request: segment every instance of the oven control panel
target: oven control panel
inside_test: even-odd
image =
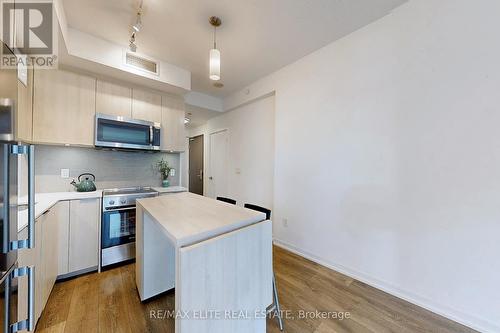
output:
[[[103,196],[102,208],[104,212],[105,211],[116,209],[125,208],[135,206],[137,198],[139,199],[158,196],[158,193],[142,193],[138,194],[116,195]]]

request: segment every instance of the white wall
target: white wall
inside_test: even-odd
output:
[[[275,222],[274,237],[283,244],[320,262],[439,313],[483,331],[500,331],[500,169],[500,46],[498,34],[500,30],[500,2],[496,0],[413,0],[382,19],[260,80],[225,100],[226,110],[273,91],[276,95],[276,138],[274,202]],[[282,222],[284,218],[288,219],[287,229]]]
[[[208,189],[210,172],[209,167],[209,134],[224,129],[228,129],[228,173],[227,177],[228,191],[227,196],[237,200],[240,205],[248,202],[273,208],[274,162],[274,96],[268,96],[209,120],[206,125],[190,130],[189,134],[191,137],[204,134],[204,164],[205,168],[204,187],[205,195]],[[240,173],[235,172],[238,168]]]

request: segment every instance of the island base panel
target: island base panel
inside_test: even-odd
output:
[[[137,206],[136,223],[136,230],[137,234],[136,241],[136,279],[141,301],[143,301],[175,287],[175,247],[166,237],[160,225],[146,212],[139,206]]]
[[[176,313],[188,313],[188,318],[176,319],[176,333],[186,333],[190,332],[205,333],[213,332],[224,333],[266,332],[265,310],[272,302],[272,221],[264,221],[191,246],[180,248],[177,254]],[[197,316],[205,316],[201,321]],[[222,317],[216,318],[217,314]]]

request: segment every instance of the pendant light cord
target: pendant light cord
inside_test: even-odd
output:
[[[216,28],[218,27],[214,26],[214,49],[217,49],[216,44]]]

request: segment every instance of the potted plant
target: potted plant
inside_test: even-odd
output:
[[[169,187],[170,184],[168,178],[172,169],[169,165],[167,161],[162,158],[161,160],[156,163],[156,167],[161,176],[162,180],[162,186],[165,187]]]

